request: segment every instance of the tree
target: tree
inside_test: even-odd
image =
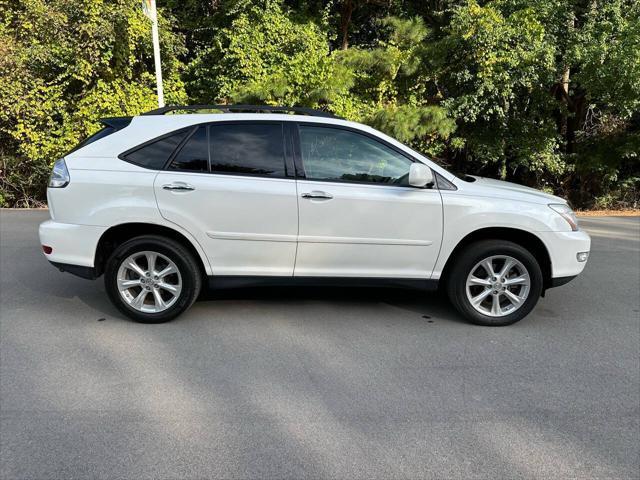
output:
[[[283,7],[281,2],[273,0],[265,0],[253,3],[240,13],[228,28],[222,29],[210,47],[203,49],[189,66],[188,90],[193,99],[205,103],[210,103],[214,100],[222,102],[263,102],[269,104],[297,105],[317,107],[336,101],[348,91],[350,80],[348,73],[333,61],[330,55],[327,35],[318,23],[302,18],[296,19]]]
[[[635,0],[430,0],[418,2],[390,0],[163,0],[160,15],[166,98],[169,103],[249,102],[307,106],[329,110],[348,119],[366,122],[460,170],[512,180],[565,195],[580,207],[638,205],[640,192],[640,4]],[[133,115],[156,105],[149,23],[141,14],[139,0],[0,0],[0,205],[25,205],[44,200],[44,184],[51,162],[96,128],[99,116]]]
[[[46,183],[41,176],[55,160],[83,137],[99,128],[97,121],[99,117],[135,114],[155,106],[153,62],[149,23],[136,0],[121,0],[110,2],[87,0],[21,0],[3,3],[1,10],[0,37],[3,53],[0,57],[0,139],[2,162],[3,203],[23,202],[29,205],[30,199],[43,199]],[[183,52],[182,38],[172,33],[170,20],[161,16],[161,24],[165,89],[168,101],[185,101],[177,56]],[[26,172],[33,172],[35,177],[28,181],[29,187],[16,184],[16,178],[22,178],[26,166]]]
[[[378,23],[387,30],[386,35],[378,41],[376,46],[368,49],[352,48],[338,54],[336,59],[354,71],[355,84],[350,93],[362,99],[361,113],[352,115],[355,119],[364,121],[404,142],[413,143],[423,149],[434,153],[440,150],[442,140],[446,140],[455,128],[455,124],[445,108],[439,105],[439,99],[428,98],[429,79],[419,71],[423,44],[430,33],[421,18],[401,19],[397,17],[387,17]]]

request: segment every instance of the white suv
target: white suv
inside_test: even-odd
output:
[[[309,109],[239,106],[193,106],[161,108],[136,117],[104,119],[104,128],[55,164],[47,192],[51,218],[39,227],[40,240],[47,259],[58,268],[91,280],[104,274],[107,293],[121,312],[140,322],[162,322],[174,318],[192,305],[205,282],[213,286],[265,282],[280,284],[388,284],[433,289],[444,286],[454,306],[474,324],[506,325],[520,320],[532,310],[545,289],[564,284],[583,271],[590,249],[590,240],[563,199],[520,185],[476,177],[458,178],[419,153],[372,128]],[[164,113],[215,108],[223,113],[175,114]]]

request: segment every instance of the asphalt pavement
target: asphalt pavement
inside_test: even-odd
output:
[[[583,227],[592,234],[593,248],[585,273],[566,286],[548,291],[530,316],[509,328],[490,328],[468,325],[439,295],[399,290],[281,288],[245,289],[211,293],[175,322],[158,325],[140,325],[124,319],[108,301],[102,281],[86,281],[58,271],[47,264],[38,244],[37,225],[49,215],[46,211],[0,211],[0,479],[333,478],[337,479],[450,478],[640,478],[640,217],[581,219]]]

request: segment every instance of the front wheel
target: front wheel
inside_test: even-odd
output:
[[[535,258],[528,250],[513,242],[493,240],[486,240],[474,243],[466,247],[464,251],[457,259],[448,277],[447,290],[450,299],[457,310],[473,323],[488,326],[502,326],[514,323],[528,315],[535,306],[543,290],[543,276],[539,265]]]
[[[120,245],[108,259],[105,271],[105,287],[110,298],[117,308],[126,315],[136,321],[146,323],[159,323],[169,321],[190,307],[197,297],[201,288],[202,279],[197,263],[189,251],[176,241],[161,236],[149,235],[134,238]]]

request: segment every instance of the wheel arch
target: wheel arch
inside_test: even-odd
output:
[[[532,233],[524,230],[508,227],[488,227],[479,229],[469,233],[460,240],[447,259],[444,266],[440,280],[440,284],[446,284],[449,273],[456,259],[466,246],[477,241],[484,240],[506,240],[517,244],[528,250],[536,259],[539,263],[543,276],[544,283],[543,290],[551,286],[552,267],[551,258],[548,250],[544,243],[539,237]]]
[[[180,243],[191,252],[197,262],[203,276],[208,275],[207,261],[201,249],[194,240],[190,239],[183,233],[173,228],[163,225],[140,222],[131,222],[116,225],[109,228],[103,233],[98,242],[96,249],[94,261],[95,276],[98,277],[104,273],[106,261],[117,246],[130,239],[143,235],[156,235],[165,236],[174,240]]]

